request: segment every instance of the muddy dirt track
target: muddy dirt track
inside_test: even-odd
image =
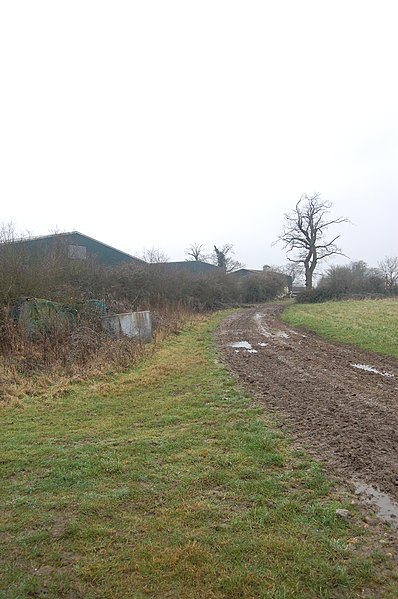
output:
[[[261,402],[269,412],[276,413],[292,437],[326,465],[328,470],[353,487],[353,481],[377,487],[398,503],[398,360],[326,341],[311,333],[292,328],[282,323],[279,316],[284,306],[270,304],[242,310],[223,321],[216,334],[216,339],[228,367],[246,387],[257,401]],[[372,367],[375,371],[360,368],[353,365]]]

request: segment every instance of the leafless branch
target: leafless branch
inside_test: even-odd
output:
[[[327,218],[333,203],[322,200],[318,192],[311,196],[303,195],[296,204],[293,211],[284,215],[285,221],[284,229],[277,239],[287,251],[288,260],[295,263],[302,263],[305,268],[307,287],[312,287],[312,277],[318,261],[335,254],[344,255],[336,243],[340,235],[335,236],[329,241],[324,240],[329,227],[338,224],[349,222],[347,218],[340,216],[336,218]]]

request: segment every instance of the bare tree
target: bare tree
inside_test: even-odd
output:
[[[326,240],[328,228],[332,225],[349,221],[344,217],[330,218],[329,216],[332,203],[321,199],[320,194],[317,193],[311,196],[303,195],[297,203],[295,208],[291,213],[285,214],[285,223],[284,228],[277,240],[282,242],[287,250],[287,257],[290,262],[303,265],[305,276],[305,282],[307,289],[312,289],[314,272],[319,261],[335,254],[344,255],[336,244],[339,235]]]
[[[188,256],[187,260],[201,261],[205,261],[209,258],[208,257],[204,252],[203,247],[203,245],[196,242],[194,242],[185,250],[185,254]]]
[[[24,281],[27,295],[30,291],[30,287],[27,284],[27,278],[31,283],[31,276],[34,269],[28,266],[28,256],[24,245],[16,242],[22,241],[23,237],[17,234],[14,223],[0,223],[0,303],[5,304],[14,301],[20,292],[22,286],[21,281]]]
[[[286,275],[291,277],[292,283],[302,281],[304,272],[301,264],[292,262],[287,262],[289,263],[279,266],[271,266],[271,269],[276,272],[279,272]]]
[[[397,287],[398,283],[398,257],[385,257],[385,259],[378,264],[379,268],[385,277],[386,287],[387,290],[392,291]]]
[[[219,268],[229,273],[244,267],[244,264],[241,263],[233,258],[234,251],[232,244],[227,243],[223,245],[220,250],[215,244],[214,247],[214,251],[210,258],[212,263],[216,264]]]
[[[142,252],[141,257],[145,262],[150,263],[163,263],[169,261],[169,256],[159,248],[154,246],[151,248],[144,248]]]

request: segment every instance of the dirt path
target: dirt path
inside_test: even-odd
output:
[[[372,502],[377,501],[379,510],[395,524],[398,520],[398,360],[373,354],[347,346],[343,346],[322,340],[314,334],[291,329],[280,321],[279,316],[284,307],[272,304],[244,310],[224,320],[216,334],[218,346],[222,349],[227,365],[250,390],[255,399],[263,403],[269,411],[276,412],[288,428],[291,435],[327,466],[330,472],[336,474],[358,492],[362,492]],[[372,367],[374,371],[357,367],[353,365]],[[232,345],[241,342],[247,347],[235,347]]]

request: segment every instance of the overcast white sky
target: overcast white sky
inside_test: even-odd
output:
[[[333,201],[333,215],[349,217],[353,224],[338,225],[342,248],[352,260],[363,259],[373,266],[386,256],[397,256],[398,186],[398,3],[394,0],[250,0],[42,1],[1,1],[0,6],[0,222],[13,222],[18,231],[41,235],[55,230],[76,230],[137,256],[144,248],[159,247],[173,260],[184,260],[184,249],[196,240],[210,250],[213,244],[234,243],[236,258],[253,268],[287,262],[281,246],[270,246],[282,228],[284,213],[291,210],[301,195],[320,191],[323,199]]]

